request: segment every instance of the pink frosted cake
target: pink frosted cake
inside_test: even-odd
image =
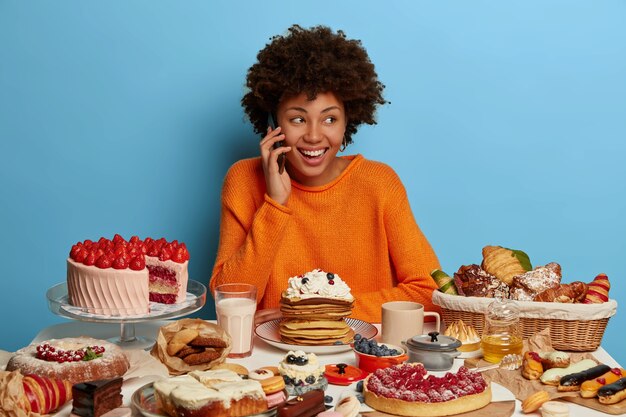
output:
[[[156,240],[149,238],[143,241],[134,235],[128,242],[116,234],[113,240],[102,238],[96,242],[89,240],[79,242],[72,247],[67,263],[67,280],[69,300],[71,305],[85,308],[90,313],[115,316],[145,314],[149,312],[149,301],[170,304],[184,301],[187,287],[189,254],[184,243],[168,242],[163,238]]]

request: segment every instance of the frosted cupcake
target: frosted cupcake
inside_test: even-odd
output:
[[[328,382],[324,376],[325,366],[320,363],[316,355],[312,353],[307,353],[299,350],[297,351],[289,351],[280,363],[278,369],[284,380],[286,389],[290,396],[301,395],[309,391],[316,389],[326,390]]]

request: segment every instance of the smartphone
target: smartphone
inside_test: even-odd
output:
[[[284,153],[281,153],[278,157],[279,174],[283,174],[285,165],[285,160],[286,158]],[[268,125],[272,130],[276,129],[275,119],[274,118],[271,112],[269,113],[268,114]],[[274,143],[273,148],[276,149],[284,145],[284,141],[279,141]]]

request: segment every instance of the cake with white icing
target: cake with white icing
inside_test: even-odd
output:
[[[173,417],[183,416],[188,417],[241,417],[259,413],[267,410],[267,403],[261,384],[257,381],[243,379],[233,371],[225,370],[211,370],[200,372],[192,372],[184,376],[174,377],[155,381],[153,385],[157,404],[164,412]]]

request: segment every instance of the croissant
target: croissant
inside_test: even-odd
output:
[[[481,266],[485,271],[511,286],[514,276],[520,275],[532,269],[528,255],[521,251],[517,250],[513,250],[499,246],[486,246],[482,249],[483,259]]]
[[[610,288],[610,283],[607,274],[598,274],[594,279],[589,285],[589,289],[583,302],[587,304],[607,302],[609,300],[608,295]]]
[[[3,400],[11,404],[2,404],[8,406],[12,405],[23,411],[27,414],[33,413],[44,414],[48,414],[56,410],[72,399],[72,385],[67,381],[34,375],[28,375],[24,376],[18,371],[0,371],[0,390]],[[2,410],[0,406],[0,415]]]
[[[577,281],[570,284],[559,284],[559,285],[545,290],[534,297],[534,301],[545,302],[578,303],[582,302],[586,295],[588,286],[581,281]]]

